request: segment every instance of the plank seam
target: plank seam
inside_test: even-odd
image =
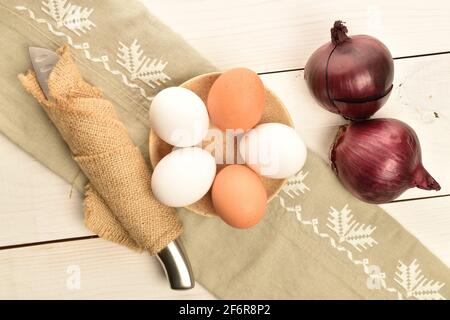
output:
[[[442,195],[430,196],[420,197],[404,199],[394,200],[387,203],[385,204],[395,203],[411,201],[425,200],[437,198],[448,197],[450,196],[450,194],[446,194]]]
[[[393,60],[401,60],[424,57],[441,55],[450,54],[450,51],[441,51],[443,52],[439,52],[420,54],[404,56],[394,57]],[[303,71],[304,67],[300,68],[284,69],[271,71],[263,72],[258,72],[258,75],[265,75],[277,73],[283,73],[290,72]]]

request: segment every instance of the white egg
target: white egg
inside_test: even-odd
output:
[[[209,119],[206,107],[202,100],[193,92],[187,89],[179,87],[170,87],[161,91],[154,97],[149,111],[150,125],[155,132],[161,139],[170,144],[179,147],[186,147],[193,146],[201,142],[207,133],[209,125]]]
[[[239,139],[239,152],[241,157],[249,167],[259,174],[266,177],[278,179],[290,177],[298,172],[303,166],[305,162],[307,153],[306,147],[299,135],[294,129],[286,125],[279,123],[267,123],[256,126]]]
[[[191,147],[174,150],[159,161],[154,170],[151,181],[152,190],[155,198],[165,205],[172,207],[182,207],[187,206],[201,199],[209,190],[213,182],[216,172],[216,165],[214,157],[208,152],[198,147]]]

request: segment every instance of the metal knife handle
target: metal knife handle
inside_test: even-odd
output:
[[[176,239],[171,242],[162,250],[157,254],[157,257],[164,269],[167,277],[169,281],[171,288],[175,290],[185,290],[193,288],[195,286],[195,282],[189,259],[188,259],[183,246],[179,239]]]

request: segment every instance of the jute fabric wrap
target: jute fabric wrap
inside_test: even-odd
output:
[[[84,82],[70,54],[69,50],[67,46],[59,50],[60,59],[51,73],[48,82],[50,95],[53,99],[47,100],[39,86],[33,71],[19,77],[23,85],[40,103],[70,148],[75,160],[91,182],[87,186],[85,206],[86,223],[88,227],[106,238],[135,248],[148,250],[151,254],[155,254],[180,235],[182,229],[172,209],[159,203],[153,196],[150,183],[150,174],[146,163],[140,151],[132,142],[124,126],[117,116],[114,105],[109,101],[103,98],[100,90]]]

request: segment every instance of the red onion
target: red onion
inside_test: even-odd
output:
[[[342,183],[352,194],[364,201],[372,203],[384,203],[393,200],[409,188],[416,187],[427,190],[440,190],[440,186],[424,168],[421,162],[421,149],[417,136],[411,127],[401,121],[392,119],[375,119],[352,123],[340,127],[331,151],[330,158],[332,167]]]
[[[369,118],[385,104],[393,88],[394,65],[392,57],[386,46],[378,40],[367,35],[347,36],[347,27],[340,21],[336,21],[331,31],[331,41],[322,46],[313,53],[306,64],[304,76],[310,90],[318,102],[326,109],[332,112],[337,113],[348,119],[356,120]]]

